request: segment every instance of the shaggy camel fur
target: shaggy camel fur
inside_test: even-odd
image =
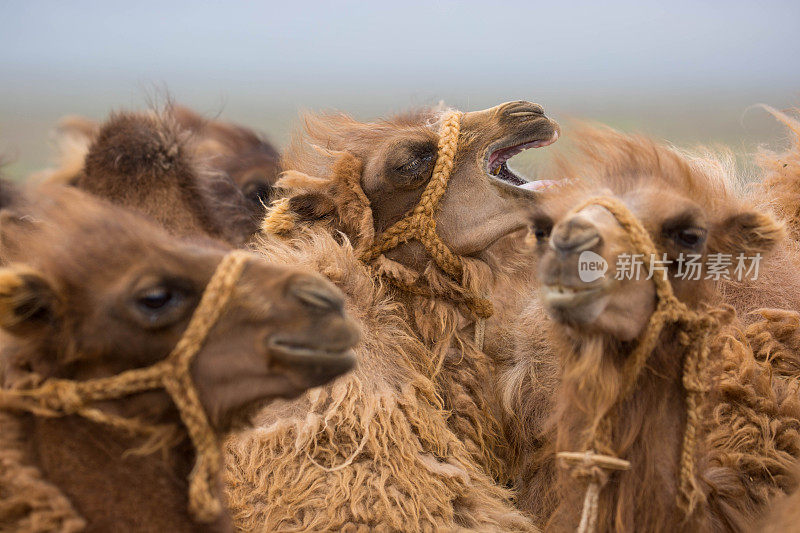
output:
[[[390,121],[363,124],[341,115],[308,117],[306,129],[288,149],[284,167],[290,169],[278,184],[288,197],[276,203],[264,226],[280,232],[287,243],[266,234],[256,248],[272,260],[290,252],[303,258],[343,288],[354,313],[367,321],[361,359],[376,367],[366,366],[312,401],[318,418],[268,425],[271,414],[266,412],[258,428],[231,445],[235,455],[229,471],[229,489],[237,494],[231,500],[248,502],[235,516],[245,528],[256,524],[293,529],[335,529],[348,525],[420,529],[461,527],[515,529],[532,527],[511,509],[498,487],[487,493],[492,477],[506,480],[505,441],[493,382],[493,350],[502,345],[497,312],[487,323],[485,353],[473,342],[475,317],[462,297],[466,293],[491,296],[495,303],[513,295],[499,290],[529,271],[519,233],[526,227],[533,194],[510,184],[505,160],[521,148],[549,144],[557,135],[557,127],[536,104],[514,102],[484,111],[463,114],[453,170],[436,214],[436,231],[443,243],[464,263],[460,281],[443,272],[419,242],[405,242],[364,266],[357,262],[378,236],[415,206],[439,166],[438,133],[447,112],[427,111],[398,117]],[[268,495],[284,494],[285,480],[299,477],[304,481],[278,505]],[[270,476],[270,465],[286,464],[287,475]],[[415,291],[398,290],[398,283]]]
[[[768,517],[762,522],[757,530],[763,533],[784,533],[797,531],[800,518],[800,490],[795,490],[793,493],[777,501],[771,510]],[[800,476],[800,472],[796,475]]]
[[[767,174],[761,185],[761,192],[766,194],[771,208],[786,222],[792,236],[796,240],[800,241],[800,122],[797,118],[769,107],[765,108],[789,129],[793,138],[791,148],[783,153],[764,151],[760,154],[759,163]]]
[[[533,530],[533,525],[511,506],[508,492],[496,485],[475,460],[472,452],[447,423],[448,415],[433,378],[437,361],[405,321],[400,303],[393,297],[391,288],[376,281],[373,273],[357,259],[352,248],[324,232],[302,231],[290,244],[266,237],[256,246],[273,263],[305,266],[322,273],[346,292],[348,312],[361,324],[362,340],[355,350],[360,364],[353,373],[297,401],[270,407],[253,419],[255,427],[228,440],[227,498],[236,526],[244,530],[327,531],[372,529],[414,531],[468,529],[512,531]]]
[[[196,524],[187,511],[187,480],[194,467],[194,450],[174,404],[162,390],[134,391],[123,400],[106,400],[91,406],[64,408],[62,417],[36,416],[16,410],[13,395],[53,378],[83,382],[152,366],[165,358],[185,334],[206,286],[228,250],[216,242],[180,242],[146,220],[72,188],[34,191],[30,200],[0,214],[0,246],[9,266],[0,270],[0,374],[3,378],[0,406],[13,411],[3,413],[0,452],[0,530],[69,532],[85,525],[88,531],[133,530],[176,531],[229,530],[231,521],[225,512],[211,524]],[[198,349],[189,374],[204,414],[193,413],[220,436],[274,398],[293,398],[310,387],[316,387],[349,370],[355,364],[351,350],[359,335],[356,325],[344,315],[341,293],[318,275],[306,273],[295,267],[270,265],[255,256],[243,258],[241,274],[229,280],[230,299]],[[139,420],[158,430],[145,441],[122,426],[110,426],[94,421],[111,416]],[[44,403],[40,406],[58,410],[57,404]],[[65,405],[72,405],[73,397],[64,397]]]
[[[564,530],[594,525],[601,531],[749,530],[774,498],[798,486],[793,463],[800,455],[800,407],[797,380],[777,377],[769,364],[755,359],[739,320],[713,281],[679,279],[676,261],[682,252],[701,254],[706,264],[713,253],[768,253],[783,237],[781,226],[737,198],[730,183],[705,173],[703,165],[641,138],[595,128],[578,135],[583,157],[558,164],[560,176],[586,177],[588,183],[566,185],[547,195],[534,225],[542,255],[539,267],[542,303],[533,303],[525,319],[532,329],[520,339],[520,353],[501,381],[505,398],[524,423],[519,443],[535,442],[541,448],[523,464],[521,503],[537,516],[550,516],[547,529]],[[651,249],[670,260],[668,281],[647,280],[645,276],[616,280],[613,271],[621,254],[648,253]],[[556,472],[553,452],[583,452],[588,449],[630,462],[629,470],[604,469],[591,462]],[[590,250],[608,263],[610,271],[593,282],[583,282],[578,275],[578,257]],[[659,336],[653,320],[667,319]],[[548,403],[554,407],[548,422],[542,417]],[[594,504],[590,493],[593,482],[600,491]],[[614,200],[588,201],[599,194]],[[547,498],[547,490],[556,491],[557,498]],[[543,320],[543,308],[553,320]]]

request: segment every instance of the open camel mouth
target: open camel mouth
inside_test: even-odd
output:
[[[609,283],[604,283],[585,287],[581,287],[567,286],[559,284],[546,284],[542,286],[541,293],[542,300],[545,305],[551,308],[566,309],[578,307],[585,305],[601,297],[609,290]]]
[[[508,168],[507,163],[511,158],[528,149],[545,147],[550,145],[557,141],[559,137],[559,133],[556,129],[548,139],[542,139],[526,140],[513,144],[497,147],[490,148],[486,161],[486,167],[488,175],[492,178],[523,189],[534,190],[540,189],[552,184],[552,182],[546,180],[538,181],[530,181],[517,175]]]

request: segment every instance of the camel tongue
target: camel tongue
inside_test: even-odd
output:
[[[527,182],[519,186],[525,190],[537,191],[547,189],[555,186],[559,183],[555,180],[537,180],[535,181]]]

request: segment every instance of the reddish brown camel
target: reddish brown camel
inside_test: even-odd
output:
[[[198,462],[215,449],[214,441],[273,398],[292,398],[347,371],[355,364],[351,349],[359,336],[356,325],[344,315],[342,293],[319,276],[294,267],[272,265],[212,241],[179,241],[143,218],[72,188],[52,187],[30,194],[34,199],[0,212],[0,253],[9,263],[0,270],[0,403],[3,424],[0,481],[0,530],[70,530],[84,523],[88,531],[135,530],[164,531],[230,530],[230,521],[225,511],[210,523],[198,523],[195,518],[209,519],[206,514],[187,512],[187,482],[199,470],[214,473],[218,466]],[[65,414],[54,418],[30,414],[22,389],[49,386],[51,377],[83,384],[139,369],[154,368],[177,350],[176,345],[198,350],[185,367],[199,403],[181,407],[162,390],[131,389],[124,397],[85,405],[60,386],[57,397],[36,405],[42,414]],[[221,485],[214,477],[210,497],[221,498]],[[177,403],[193,396],[170,393]],[[216,435],[198,442],[194,435]],[[104,385],[101,394],[114,385]]]
[[[759,521],[774,498],[798,486],[793,463],[800,455],[800,406],[796,380],[777,377],[769,363],[756,360],[749,346],[742,322],[726,304],[726,293],[703,269],[700,279],[685,278],[689,255],[697,254],[704,265],[715,262],[714,254],[732,254],[731,276],[738,256],[767,255],[784,238],[781,226],[735,194],[733,185],[708,173],[705,165],[642,138],[625,136],[606,129],[590,129],[576,136],[582,157],[560,162],[557,171],[563,176],[585,179],[545,193],[534,225],[541,257],[539,263],[540,302],[533,302],[524,320],[530,329],[521,335],[520,351],[501,382],[510,407],[521,419],[526,432],[518,435],[525,457],[517,482],[522,485],[521,504],[539,517],[550,517],[547,530],[654,531],[748,531]],[[626,267],[626,259],[642,253],[648,263],[651,252],[657,257],[656,269]],[[565,467],[556,474],[552,452],[567,452],[559,461]],[[543,421],[548,404],[554,409],[548,423]],[[587,266],[607,264],[607,272]]]

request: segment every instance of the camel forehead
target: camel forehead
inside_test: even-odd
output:
[[[73,188],[55,187],[37,190],[35,201],[21,208],[17,223],[4,228],[11,260],[35,261],[55,276],[79,280],[91,274],[92,281],[114,276],[114,272],[126,271],[137,265],[161,265],[165,268],[179,268],[182,264],[195,262],[209,252],[200,253],[201,248],[172,238],[163,230],[142,217],[118,208]],[[87,278],[80,283],[90,283]]]

